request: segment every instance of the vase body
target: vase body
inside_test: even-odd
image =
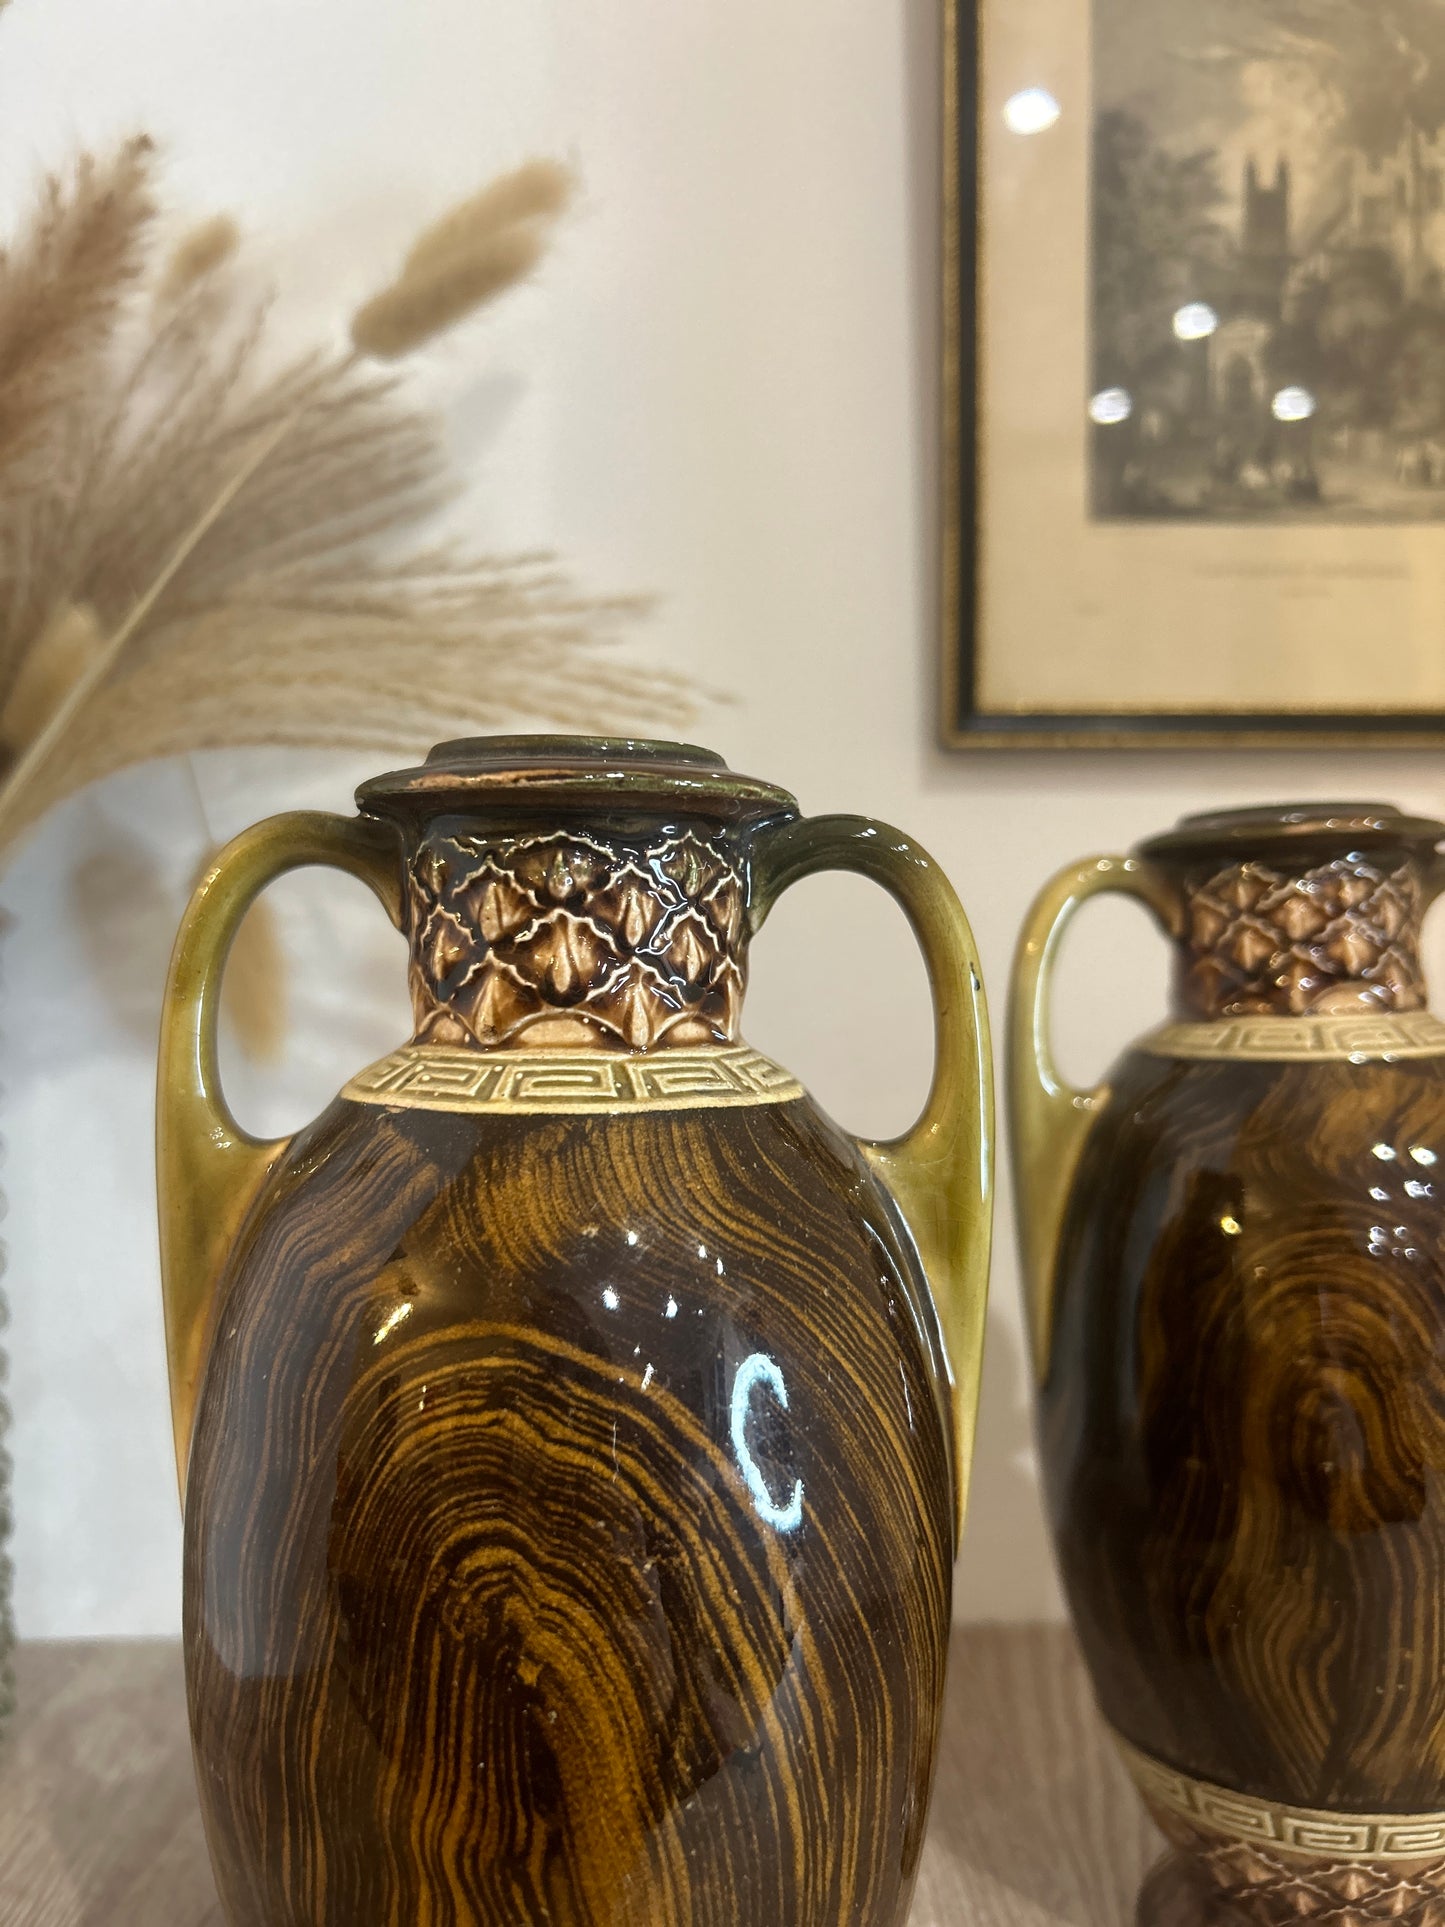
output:
[[[1039,1437],[1049,1516],[1071,1610],[1103,1713],[1176,1856],[1145,1888],[1143,1918],[1445,1920],[1445,1028],[1427,1012],[1418,956],[1419,920],[1437,885],[1438,826],[1376,807],[1325,805],[1188,820],[1112,872],[1152,903],[1179,946],[1176,1017],[1125,1054],[1099,1092],[1072,1095],[1083,1127],[1054,1145],[1060,1198],[1051,1250],[1034,1249]],[[1022,1198],[1048,1222],[1050,1206],[1021,1141]],[[1018,1018],[1014,1071],[1026,1118],[1030,1065]]]
[[[738,1041],[758,841],[796,816],[790,799],[681,752],[481,744],[362,790],[363,809],[396,836],[417,1023],[413,1042],[351,1081],[331,1108],[271,1158],[218,1267],[187,1453],[185,1584],[188,1681],[199,1784],[221,1897],[232,1927],[382,1927],[623,1923],[901,1927],[927,1815],[947,1645],[957,1460],[942,1332],[916,1242],[865,1150],[826,1121],[789,1074]]]

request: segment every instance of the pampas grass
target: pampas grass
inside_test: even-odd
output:
[[[386,360],[402,357],[533,271],[546,251],[550,227],[570,202],[576,184],[570,171],[553,161],[535,161],[498,179],[424,230],[412,247],[397,278],[359,310],[352,323],[352,340],[359,353]]]
[[[531,272],[545,252],[546,238],[532,226],[518,225],[442,256],[420,268],[407,269],[398,281],[368,303],[354,318],[351,337],[359,352],[381,359],[392,360],[414,351],[441,327],[448,326]]]
[[[37,741],[54,718],[64,710],[74,691],[85,688],[94,667],[102,657],[104,641],[93,610],[83,605],[65,604],[58,608],[22,658],[0,716],[0,743],[15,756]]]
[[[418,754],[435,738],[527,720],[597,730],[676,725],[691,709],[682,678],[628,664],[605,647],[640,608],[637,600],[586,597],[552,560],[417,544],[417,534],[456,490],[439,423],[409,400],[397,374],[375,363],[416,349],[531,272],[571,191],[571,175],[551,162],[530,163],[463,202],[419,235],[395,280],[354,317],[351,350],[319,350],[277,361],[266,306],[242,294],[244,248],[234,221],[217,216],[168,247],[157,216],[154,148],[141,138],[46,185],[33,220],[0,262],[0,746],[0,849],[68,793],[130,764],[202,748],[276,743]]]
[[[27,457],[55,452],[59,442],[73,455],[64,429],[72,423],[72,405],[81,387],[95,391],[105,385],[112,338],[122,310],[147,267],[146,238],[156,212],[152,188],[153,146],[143,135],[127,142],[105,163],[83,155],[67,181],[54,176],[45,182],[35,217],[0,262],[0,459],[5,469],[31,481]]]
[[[405,260],[404,273],[416,272],[471,245],[515,226],[533,224],[544,229],[567,210],[576,195],[576,177],[569,167],[550,159],[537,159],[495,179],[477,193],[458,204],[420,233]]]
[[[241,231],[234,217],[219,213],[198,224],[180,238],[164,266],[156,292],[157,305],[162,309],[174,307],[200,284],[211,279],[226,262],[237,253],[241,243]]]

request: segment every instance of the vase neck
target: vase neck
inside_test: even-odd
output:
[[[1174,830],[1140,844],[1137,854],[1168,879],[1177,903],[1176,1015],[1188,1021],[1268,1016],[1324,1016],[1416,1011],[1426,1006],[1426,987],[1419,957],[1422,915],[1438,886],[1437,847],[1445,826],[1377,804],[1286,804],[1186,818]]]
[[[408,922],[416,1041],[478,1050],[568,1048],[639,1051],[736,1043],[746,975],[747,877],[741,843],[715,825],[674,821],[650,826],[493,828],[477,820],[449,818],[424,824],[408,861]]]
[[[797,817],[797,802],[785,789],[734,773],[714,752],[675,742],[541,735],[477,738],[438,745],[422,765],[371,779],[356,792],[361,810],[396,827],[404,853],[416,1042],[475,1050],[591,1049],[635,1052],[735,1044],[745,983],[750,850],[757,833]]]
[[[1183,927],[1176,976],[1178,1015],[1204,1020],[1254,1015],[1323,1015],[1423,1009],[1427,998],[1418,950],[1423,885],[1418,865],[1407,858],[1392,863],[1352,853],[1303,869],[1259,859],[1234,862],[1183,881]]]

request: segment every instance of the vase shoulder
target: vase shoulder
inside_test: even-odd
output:
[[[1270,1015],[1167,1022],[1141,1038],[1135,1048],[1144,1054],[1165,1058],[1252,1062],[1346,1061],[1360,1063],[1445,1056],[1445,1023],[1427,1010],[1329,1015]]]
[[[478,1050],[414,1044],[405,1046],[353,1077],[343,1091],[346,1100],[388,1108],[416,1108],[500,1115],[608,1115],[621,1112],[704,1110],[796,1102],[805,1096],[801,1084],[773,1060],[745,1045],[632,1053],[596,1049]]]

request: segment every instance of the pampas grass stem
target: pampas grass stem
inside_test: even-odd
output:
[[[64,604],[56,611],[24,659],[0,716],[0,740],[14,753],[35,740],[65,702],[71,689],[83,678],[105,641],[93,610],[84,605]]]

